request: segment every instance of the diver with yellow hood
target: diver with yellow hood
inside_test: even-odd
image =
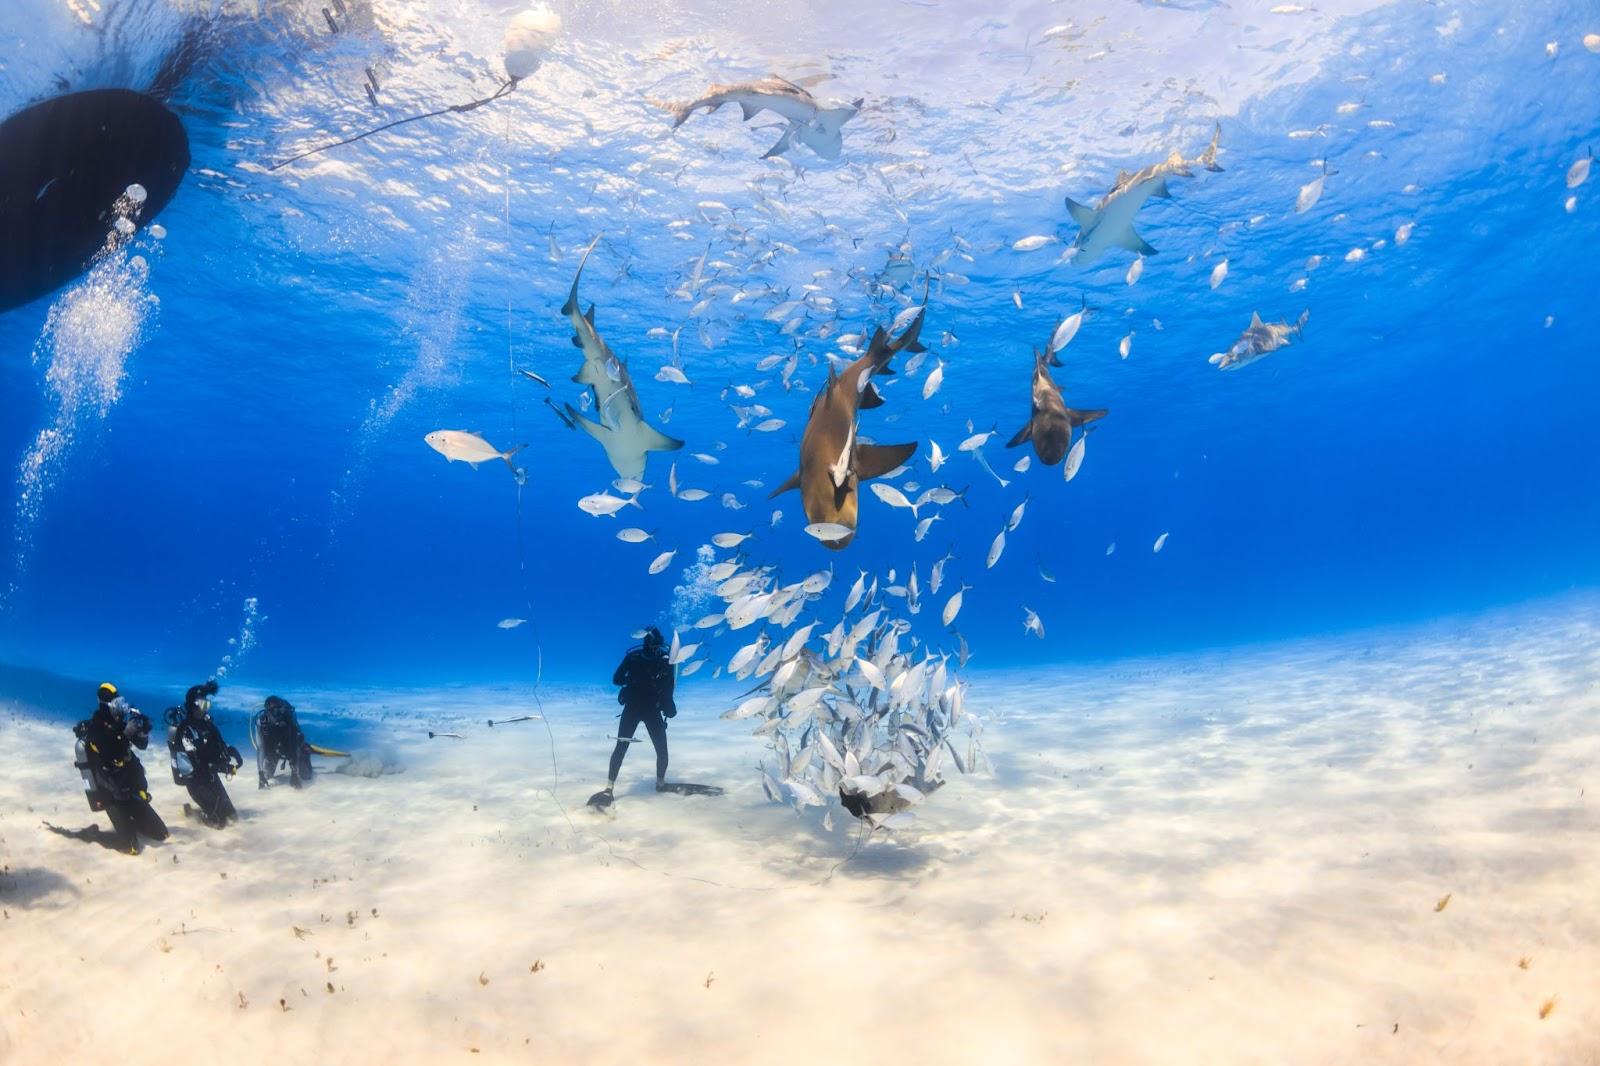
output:
[[[117,849],[136,855],[141,849],[140,836],[161,842],[169,837],[167,826],[151,806],[146,773],[135,751],[147,748],[151,729],[150,719],[127,702],[113,683],[99,685],[97,709],[91,717],[73,727],[77,740],[75,763],[85,782],[87,799],[92,810],[105,811],[112,824]]]

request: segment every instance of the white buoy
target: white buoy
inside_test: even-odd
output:
[[[545,52],[562,29],[561,17],[544,3],[534,3],[526,10],[515,16],[508,25],[504,36],[505,64],[508,76],[516,81],[530,76],[539,68]]]

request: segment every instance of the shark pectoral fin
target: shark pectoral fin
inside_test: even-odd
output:
[[[1164,178],[1155,185],[1151,195],[1157,198],[1170,199],[1172,195]]]
[[[801,483],[801,477],[798,471],[787,479],[770,493],[768,497],[770,499],[774,498],[786,492],[798,489]]]
[[[1098,216],[1097,211],[1066,196],[1065,203],[1068,213],[1079,226],[1085,229],[1093,228]]]
[[[583,345],[582,339],[576,333],[571,336],[571,342],[574,347],[581,349]]]
[[[1011,448],[1016,447],[1032,439],[1033,425],[1033,421],[1031,417],[1006,444],[1006,448]]]
[[[589,434],[604,445],[607,437],[611,432],[608,428],[586,417],[570,405],[564,405],[566,414],[575,426],[583,429]]]
[[[616,431],[582,416],[568,405],[567,411],[579,427],[601,444],[613,469],[622,477],[642,477],[644,469],[644,453],[634,447],[632,442]]]
[[[679,439],[670,437],[658,430],[645,424],[641,424],[641,437],[646,451],[673,451],[681,449],[685,442]]]
[[[1100,419],[1109,414],[1108,409],[1077,410],[1069,407],[1064,410],[1072,426],[1082,426]]]
[[[882,476],[907,461],[918,449],[917,441],[894,445],[857,444],[853,470],[858,482]]]
[[[861,393],[858,402],[858,408],[868,410],[882,406],[885,402],[882,397],[872,385],[868,384]]]
[[[1142,255],[1149,256],[1158,254],[1156,249],[1143,240],[1130,226],[1116,241],[1119,246]]]
[[[815,123],[798,126],[794,132],[795,137],[808,147],[820,157],[829,161],[837,161],[842,153],[842,133],[836,128],[828,128]]]
[[[1050,366],[1059,368],[1065,366],[1064,362],[1060,359],[1058,353],[1052,351],[1048,357],[1048,362]]]
[[[791,147],[796,128],[792,123],[784,132],[775,145],[762,156],[763,159],[775,157],[783,154]]]
[[[742,119],[747,122],[761,110],[760,106],[741,101],[740,105],[742,113]]]

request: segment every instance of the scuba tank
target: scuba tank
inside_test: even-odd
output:
[[[186,785],[193,776],[194,768],[189,754],[183,749],[181,741],[181,725],[186,713],[182,707],[167,708],[164,716],[167,724],[167,743],[171,757],[171,768],[174,784]]]
[[[86,736],[89,723],[83,720],[73,727],[76,738],[74,766],[79,770],[85,786],[86,799],[91,810],[98,812],[106,809],[105,796],[96,779],[93,766],[89,760]]]

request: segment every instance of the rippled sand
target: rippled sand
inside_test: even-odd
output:
[[[1600,750],[1600,606],[1587,598],[1458,623],[1253,650],[1020,675],[974,674],[973,707],[986,716],[994,776],[955,780],[920,809],[917,828],[861,847],[847,817],[833,832],[764,801],[753,767],[763,752],[703,689],[689,689],[673,728],[674,777],[728,785],[721,799],[655,795],[647,744],[629,755],[613,818],[585,811],[609,751],[609,692],[546,694],[561,775],[553,794],[549,742],[539,722],[487,731],[483,717],[520,712],[525,694],[476,690],[342,698],[370,716],[406,772],[367,780],[327,774],[308,792],[234,786],[244,824],[221,834],[184,820],[162,756],[147,761],[174,839],[134,859],[44,832],[39,822],[88,825],[65,728],[11,705],[0,726],[0,1060],[170,1062],[202,1048],[224,1061],[439,1062],[478,1053],[477,1061],[610,1062],[1590,1062],[1600,1054],[1600,819],[1586,794]],[[408,716],[462,732],[468,739],[428,741]]]

